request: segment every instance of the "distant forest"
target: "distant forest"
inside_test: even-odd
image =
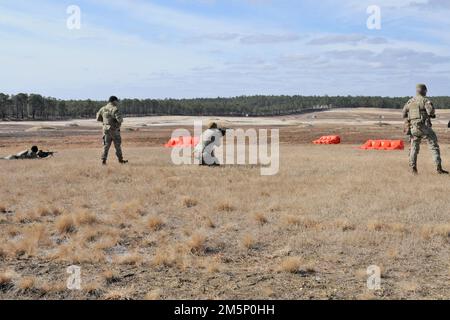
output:
[[[377,97],[355,96],[242,96],[231,98],[162,99],[148,99],[123,99],[120,104],[122,113],[126,116],[149,116],[174,115],[197,116],[272,116],[297,114],[320,109],[365,107],[372,108],[402,108],[409,98],[405,97]],[[0,93],[0,120],[47,120],[70,119],[93,118],[98,110],[105,105],[106,101],[80,100],[61,100],[49,97],[44,97],[38,94],[26,94],[8,95]],[[435,107],[443,109],[450,108],[450,97],[432,97]]]

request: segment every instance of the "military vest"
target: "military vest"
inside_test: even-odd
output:
[[[413,98],[409,105],[408,119],[411,121],[420,120],[420,121],[424,121],[428,119],[428,114],[425,107],[425,102],[426,104],[425,98],[421,97],[416,97],[414,98]]]

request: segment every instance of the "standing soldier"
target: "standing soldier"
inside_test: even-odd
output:
[[[432,128],[431,118],[432,119],[436,118],[434,106],[430,100],[426,98],[427,92],[427,87],[423,83],[416,86],[416,96],[409,100],[403,109],[403,118],[407,119],[407,123],[409,123],[411,141],[410,158],[410,166],[412,174],[417,174],[417,157],[419,153],[422,139],[427,139],[429,147],[436,165],[438,174],[448,174],[448,172],[442,169],[442,163],[438,141],[437,137]]]
[[[119,102],[118,98],[114,96],[111,96],[108,104],[99,110],[97,114],[97,121],[102,122],[103,124],[103,145],[102,164],[106,165],[108,155],[112,142],[114,144],[116,151],[116,155],[119,161],[119,163],[124,164],[128,163],[128,161],[123,159],[121,147],[121,134],[120,129],[123,122],[123,119],[117,107]]]

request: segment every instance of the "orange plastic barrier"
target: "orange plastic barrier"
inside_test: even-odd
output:
[[[338,136],[324,136],[319,139],[312,142],[315,144],[340,144],[341,142],[341,138]]]
[[[195,147],[199,142],[199,137],[183,136],[179,137],[170,139],[165,145],[166,148],[183,147]]]
[[[401,140],[368,140],[364,145],[360,147],[360,149],[367,150],[404,150],[404,142]]]

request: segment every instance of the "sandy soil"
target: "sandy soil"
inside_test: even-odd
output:
[[[193,126],[194,121],[205,121],[216,120],[221,121],[224,125],[239,126],[287,126],[310,125],[336,124],[345,125],[375,125],[384,122],[394,125],[402,124],[401,110],[391,109],[359,108],[349,109],[341,108],[298,115],[274,117],[201,117],[179,116],[131,117],[126,119],[125,123],[125,127],[133,128],[158,127],[168,127]],[[93,119],[81,119],[83,120],[63,121],[40,121],[30,122],[10,121],[1,123],[3,127],[0,132],[8,130],[8,127],[15,128],[24,126],[29,129],[33,127],[65,128],[74,126],[87,127],[98,127],[98,123]],[[437,110],[438,117],[434,124],[446,125],[450,119],[450,110]]]

